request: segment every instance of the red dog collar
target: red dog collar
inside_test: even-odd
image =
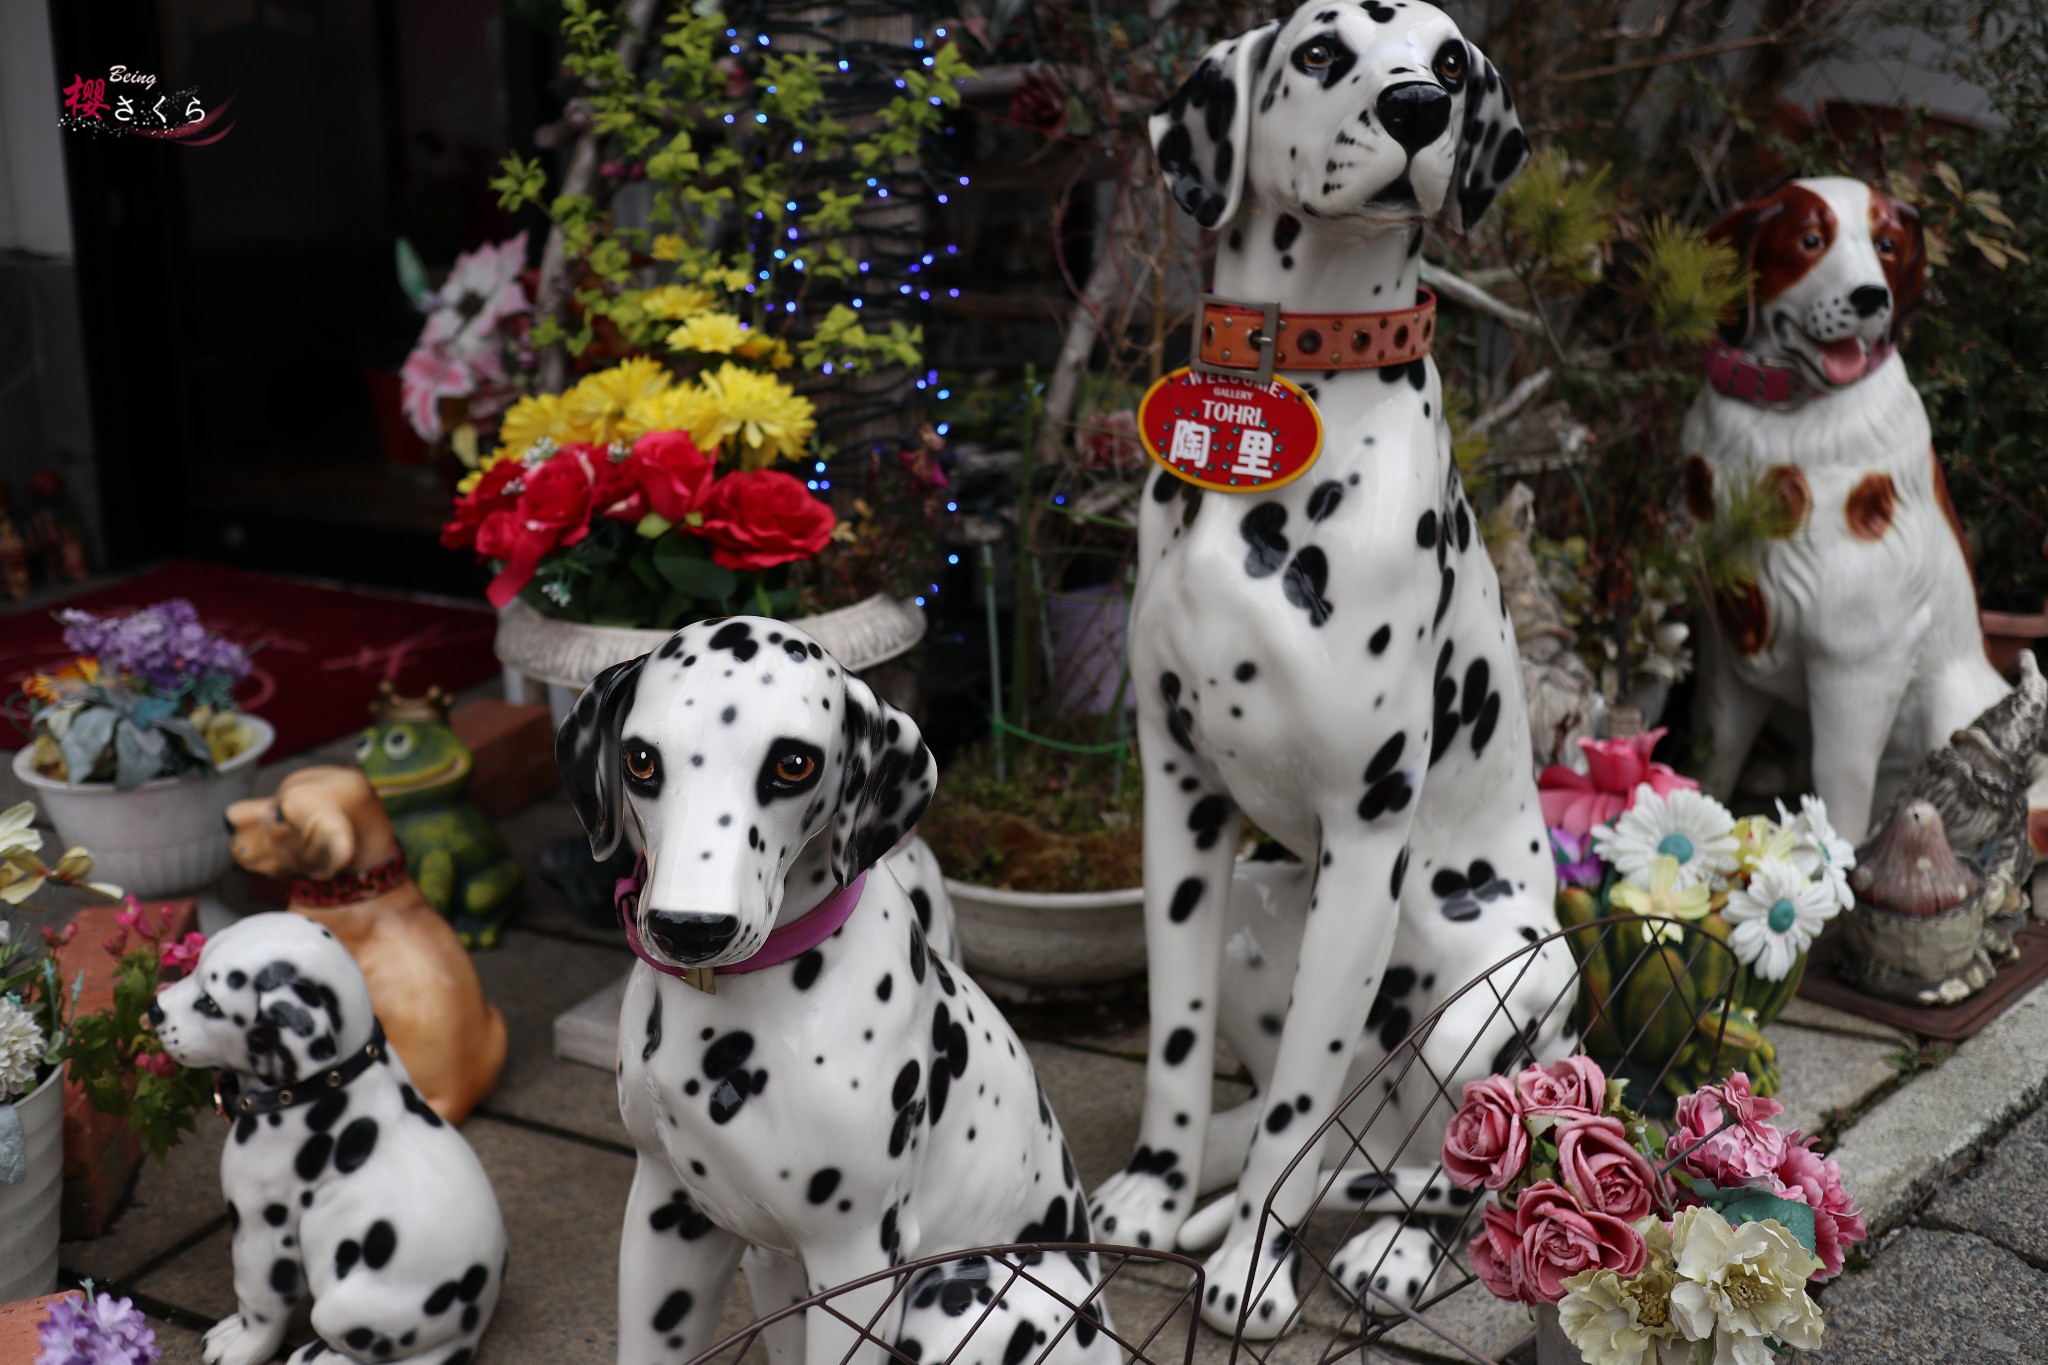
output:
[[[1815,394],[1794,368],[1763,361],[1735,346],[1716,340],[1709,347],[1707,369],[1709,383],[1717,391],[1727,396],[1762,407],[1782,409],[1796,407]],[[1885,342],[1871,348],[1864,372],[1865,378],[1881,366],[1896,347],[1891,343]]]
[[[402,885],[407,879],[406,859],[402,849],[386,861],[360,873],[353,872],[322,880],[292,879],[287,882],[290,903],[318,908],[332,908],[370,900]]]
[[[1419,302],[1414,307],[1381,312],[1343,313],[1280,312],[1276,305],[1249,305],[1204,295],[1198,351],[1199,368],[1256,372],[1377,369],[1407,364],[1430,355],[1436,317],[1436,298],[1428,289],[1418,289]]]
[[[646,951],[635,924],[635,913],[647,866],[644,852],[636,860],[632,874],[615,882],[615,905],[631,951],[644,963],[664,975],[680,978],[707,993],[714,993],[707,977],[747,974],[785,963],[812,950],[844,925],[859,904],[867,875],[865,871],[800,918],[772,930],[756,953],[737,963],[721,965],[711,969],[677,967],[654,960]]]

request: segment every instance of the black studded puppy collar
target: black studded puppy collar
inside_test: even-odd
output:
[[[387,1044],[381,1023],[373,1023],[373,1033],[365,1045],[332,1067],[296,1083],[264,1089],[243,1089],[238,1074],[225,1070],[217,1072],[213,1093],[215,1111],[223,1120],[231,1123],[243,1117],[273,1113],[311,1102],[345,1087],[386,1054]]]

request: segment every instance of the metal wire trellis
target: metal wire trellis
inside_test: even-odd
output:
[[[1601,919],[1528,942],[1444,1000],[1368,1073],[1297,1152],[1275,1192],[1307,1163],[1318,1173],[1317,1193],[1306,1215],[1290,1224],[1275,1215],[1272,1196],[1261,1206],[1255,1245],[1283,1236],[1292,1252],[1272,1267],[1254,1266],[1241,1286],[1206,1285],[1200,1261],[1172,1252],[1103,1243],[1001,1245],[930,1256],[826,1290],[755,1321],[696,1357],[690,1365],[735,1365],[769,1329],[815,1311],[811,1327],[833,1323],[854,1333],[841,1363],[861,1355],[911,1365],[981,1365],[1010,1339],[1006,1333],[979,1333],[1020,1281],[1057,1302],[1065,1321],[1033,1350],[1001,1354],[1004,1365],[1043,1365],[1073,1347],[1083,1326],[1103,1332],[1136,1365],[1194,1365],[1199,1340],[1198,1306],[1209,1295],[1236,1298],[1239,1330],[1227,1347],[1227,1365],[1318,1365],[1347,1356],[1372,1359],[1391,1332],[1414,1328],[1399,1344],[1419,1347],[1415,1332],[1479,1365],[1498,1365],[1500,1358],[1444,1321],[1444,1307],[1458,1294],[1484,1294],[1462,1253],[1484,1201],[1451,1185],[1439,1161],[1443,1128],[1462,1101],[1462,1082],[1538,1060],[1528,1040],[1559,1035],[1551,1024],[1569,1021],[1566,1037],[1607,1039],[1596,1062],[1630,1080],[1632,1107],[1679,1077],[1722,1076],[1741,1065],[1742,1047],[1728,1041],[1739,965],[1726,944],[1690,922],[1623,915]],[[979,1313],[942,1355],[899,1339],[901,1308],[933,1274],[957,1273],[979,1261],[990,1267]],[[1582,966],[1534,1010],[1509,1006],[1540,957],[1563,946]],[[1102,1267],[1095,1285],[1079,1298],[1039,1271],[1050,1253],[1094,1254]],[[1262,1340],[1246,1338],[1256,1306],[1280,1274],[1295,1277],[1296,1306],[1276,1332],[1260,1323]],[[1425,1232],[1432,1249],[1427,1266],[1393,1269],[1398,1233]],[[856,1318],[843,1301],[884,1281],[891,1286],[880,1304]],[[1624,964],[1608,981],[1588,976],[1583,965],[1601,957]],[[1353,1243],[1362,1236],[1379,1238],[1377,1256],[1362,1258]],[[1226,1361],[1224,1340],[1211,1334],[1206,1359]],[[1104,1318],[1112,1287],[1120,1298],[1115,1326]],[[1467,999],[1487,1002],[1475,1028]],[[1479,1050],[1501,1035],[1508,1041],[1487,1057]],[[1340,1312],[1315,1311],[1335,1301]]]

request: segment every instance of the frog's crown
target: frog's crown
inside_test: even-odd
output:
[[[389,679],[380,682],[378,697],[369,706],[373,720],[378,723],[420,722],[447,725],[454,698],[438,685],[430,686],[424,695],[416,698],[401,697]]]

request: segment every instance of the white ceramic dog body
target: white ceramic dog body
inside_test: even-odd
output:
[[[283,1108],[239,1115],[222,1155],[222,1183],[231,1214],[237,1312],[206,1333],[206,1365],[259,1365],[278,1350],[295,1304],[310,1293],[316,1341],[292,1355],[298,1365],[331,1350],[368,1365],[395,1360],[466,1365],[490,1320],[502,1288],[507,1242],[491,1182],[470,1147],[414,1090],[396,1053],[377,1046],[359,1073],[332,1087],[320,1079],[332,1068],[373,1048],[375,1022],[360,969],[330,931],[298,915],[271,912],[246,918],[208,940],[194,974],[161,990],[151,1013],[166,1051],[183,1064],[233,1072],[241,1094],[287,1098]]]
[[[1744,348],[1759,361],[1792,368],[1802,383],[1789,407],[1764,406],[1705,386],[1682,425],[1688,507],[1697,520],[1721,514],[1741,490],[1761,484],[1774,490],[1799,520],[1796,531],[1763,547],[1755,591],[1721,597],[1703,652],[1699,719],[1715,745],[1705,784],[1725,797],[1732,789],[1751,744],[1775,703],[1806,714],[1812,725],[1814,787],[1843,836],[1858,840],[1887,795],[1921,759],[2010,690],[1986,660],[1970,570],[1932,446],[1927,413],[1888,337],[1919,288],[1919,226],[1906,208],[1857,181],[1831,178],[1800,181],[1739,212],[1714,230],[1736,242],[1759,277]]]

